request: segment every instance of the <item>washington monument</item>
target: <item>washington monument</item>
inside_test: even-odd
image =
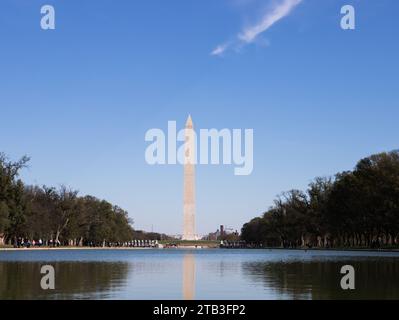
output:
[[[185,137],[184,178],[184,194],[183,209],[184,213],[183,228],[183,240],[197,240],[196,232],[195,227],[195,160],[195,137],[194,128],[191,116],[189,116],[186,123],[185,130]]]

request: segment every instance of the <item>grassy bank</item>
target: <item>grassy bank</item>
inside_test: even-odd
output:
[[[399,253],[399,247],[387,247],[376,249],[367,248],[363,247],[349,248],[310,248],[312,249],[304,248],[293,248],[271,247],[257,247],[259,248],[243,249],[246,250],[279,250],[302,251],[304,252],[309,251],[351,251],[384,252],[395,252]],[[41,247],[19,248],[15,248],[12,246],[6,246],[2,245],[4,246],[0,246],[0,251],[32,251],[47,250],[51,251],[56,250],[149,250],[153,248],[128,247]],[[196,246],[200,248],[219,249],[219,241],[160,241],[160,244],[164,245],[175,245],[179,248],[192,248]],[[228,249],[231,250],[238,250],[236,249]]]
[[[163,241],[159,241],[160,244],[165,245],[175,245],[181,247],[196,247],[194,246],[203,247],[207,247],[212,248],[219,247],[220,243],[220,241],[214,241],[202,240],[194,241],[176,240],[167,240]]]
[[[152,248],[131,247],[61,247],[35,247],[25,248],[27,247],[19,248],[15,248],[11,246],[2,246],[1,248],[0,246],[0,251],[35,251],[46,250],[50,251],[65,250],[143,250],[150,249]]]

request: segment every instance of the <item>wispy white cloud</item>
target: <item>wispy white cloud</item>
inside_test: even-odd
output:
[[[225,44],[218,45],[211,53],[211,55],[217,56],[221,56],[229,46],[229,43],[223,43]]]
[[[293,8],[297,6],[303,0],[285,0],[276,6],[270,11],[265,14],[262,19],[261,22],[244,30],[243,32],[238,35],[238,38],[243,41],[248,43],[253,42],[258,35],[264,32],[268,29],[274,24],[286,16],[289,15]]]
[[[231,46],[240,46],[254,42],[258,36],[267,30],[278,21],[287,16],[291,13],[294,8],[302,2],[302,0],[282,0],[278,2],[265,13],[262,18],[261,21],[245,29],[238,34],[235,41],[219,45],[211,52],[211,55],[220,56]]]

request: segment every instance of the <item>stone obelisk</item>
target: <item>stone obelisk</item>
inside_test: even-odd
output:
[[[195,229],[195,157],[196,159],[195,150],[195,135],[194,128],[191,116],[189,116],[186,123],[185,132],[185,142],[184,149],[185,153],[184,162],[184,203],[183,207],[184,212],[183,231],[183,240],[197,240]]]

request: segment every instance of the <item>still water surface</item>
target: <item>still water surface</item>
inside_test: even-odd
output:
[[[0,299],[399,299],[399,253],[378,252],[268,250],[172,250],[108,250],[6,251],[0,252]],[[341,275],[340,270],[342,265],[352,265],[356,271],[356,290],[350,292],[342,290],[340,286]],[[45,291],[40,288],[40,267],[47,264],[54,266],[56,290]]]

